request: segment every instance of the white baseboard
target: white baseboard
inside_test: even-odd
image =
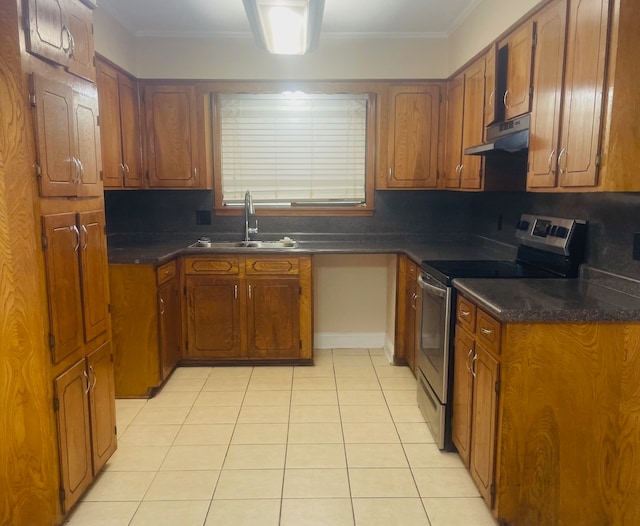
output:
[[[393,362],[393,357],[395,352],[394,343],[395,342],[391,341],[387,336],[385,339],[384,349],[385,355],[389,363],[392,364]]]
[[[377,349],[382,348],[386,348],[386,333],[316,333],[314,336],[314,347],[318,349],[346,348],[372,348]]]

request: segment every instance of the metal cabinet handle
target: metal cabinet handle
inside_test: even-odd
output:
[[[80,178],[80,167],[78,159],[76,157],[72,157],[71,160],[73,162],[75,170],[72,178],[72,182],[74,183],[78,183]]]
[[[119,168],[120,166],[121,173],[124,178],[125,175],[125,165],[122,163],[120,163]]]
[[[193,169],[193,175],[194,179],[198,180],[198,169],[199,168],[195,167]]]
[[[165,303],[162,297],[160,297],[160,314],[163,315],[164,315],[165,311]]]
[[[234,299],[238,300],[238,285],[234,285]]]
[[[412,307],[415,311],[416,310],[417,296],[416,292],[415,294],[414,292],[412,295]]]
[[[74,231],[76,235],[76,243],[74,247],[74,251],[77,252],[80,246],[80,233],[76,225],[72,225],[70,228],[70,230]]]
[[[508,88],[505,92],[503,97],[503,101],[505,108],[509,108],[508,102],[507,102],[509,90]]]
[[[560,152],[557,163],[560,173],[561,174],[563,174],[566,170],[566,161],[563,169],[561,162],[562,158],[567,154],[567,151],[564,147]]]
[[[548,173],[552,173],[552,160],[555,155],[555,149],[553,149],[550,154],[548,160]]]
[[[474,351],[472,347],[468,352],[466,362],[466,368],[470,374],[473,374],[471,367],[469,363],[471,356]]]
[[[248,285],[248,296],[250,300],[252,297],[252,286],[250,285]]]
[[[492,329],[488,329],[484,327],[481,327],[481,333],[487,335],[493,334],[494,331]]]
[[[489,98],[489,106],[491,107],[494,105],[495,91],[496,90],[492,91],[491,92]]]
[[[83,375],[86,381],[86,385],[87,385],[85,392],[85,395],[88,395],[91,388],[90,383],[89,376],[86,370],[84,372],[83,370]]]
[[[388,179],[390,180],[392,179],[393,169],[390,167],[388,170]]]
[[[130,174],[130,170],[127,163],[124,163],[124,169],[126,170],[126,174],[128,175]]]
[[[471,373],[474,378],[476,378],[477,374],[475,366],[478,356],[475,352],[471,362]]]
[[[75,52],[75,39],[69,30],[70,44],[69,56],[72,57],[73,57]]]
[[[84,168],[83,164],[79,158],[77,161],[78,163],[80,173],[79,171],[78,183],[79,182],[81,182],[84,178]]]
[[[93,377],[93,381],[91,384],[90,390],[94,390],[96,386],[97,382],[97,375],[93,366],[89,366],[89,369],[90,373]]]
[[[84,245],[83,243],[82,250],[85,252],[88,246],[88,231],[85,225],[83,224],[82,223],[81,228],[84,234],[85,240]]]
[[[466,311],[462,309],[460,311],[461,316],[464,317],[468,317],[471,313],[470,311]]]
[[[66,54],[68,54],[71,49],[72,43],[72,36],[69,30],[66,25],[63,25],[61,31],[61,36],[66,33],[68,46],[65,49],[64,42],[62,45],[62,51]]]

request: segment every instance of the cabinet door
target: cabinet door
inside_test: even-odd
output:
[[[86,360],[89,373],[90,389],[89,393],[92,448],[92,464],[94,477],[96,475],[115,451],[117,446],[116,427],[114,371],[110,340],[87,356]]]
[[[247,279],[247,286],[248,303],[247,308],[248,330],[248,356],[252,358],[297,358],[300,354],[299,303],[300,288],[298,278],[288,277],[268,279],[264,278]]]
[[[84,328],[85,340],[89,342],[107,330],[109,321],[109,297],[107,251],[105,235],[105,223],[104,212],[100,211],[79,213],[79,222],[81,234],[82,290],[82,302],[84,314]]]
[[[179,285],[177,277],[165,283],[158,291],[159,333],[161,372],[162,380],[166,379],[181,358],[181,313],[180,306]]]
[[[473,387],[473,379],[470,368],[475,350],[475,344],[473,338],[458,325],[456,328],[454,358],[453,403],[452,432],[452,439],[465,465],[469,468],[471,439],[471,423]]]
[[[94,46],[92,13],[91,9],[79,1],[71,1],[66,3],[65,8],[67,12],[67,26],[72,36],[71,47],[68,65],[68,71],[78,76],[94,82],[96,78],[96,72],[94,62]]]
[[[462,150],[463,116],[465,92],[465,86],[464,75],[461,75],[448,82],[447,109],[447,128],[446,143],[445,166],[445,188],[460,188],[460,173]]]
[[[497,83],[496,70],[497,66],[496,57],[496,45],[494,43],[487,53],[485,59],[485,86],[484,91],[485,95],[484,106],[484,123],[486,127],[491,124],[497,119],[496,110],[496,97]]]
[[[405,297],[407,302],[406,309],[405,333],[404,337],[406,361],[415,376],[416,333],[418,292],[417,281],[417,268],[415,264],[409,261],[406,283],[406,293]]]
[[[496,429],[497,411],[497,396],[499,376],[499,366],[497,361],[476,343],[476,357],[473,369],[475,376],[473,384],[473,408],[471,425],[472,431],[471,438],[470,473],[481,494],[490,507],[492,506],[492,494],[491,487],[494,482]]]
[[[83,359],[54,380],[54,386],[57,416],[58,439],[62,488],[64,492],[62,503],[63,511],[69,510],[90,484],[93,478],[91,458],[92,453],[91,448],[89,407],[88,402],[89,381],[85,366],[85,360]]]
[[[187,320],[188,340],[187,355],[193,357],[226,358],[239,357],[241,353],[241,303],[240,284],[239,279],[208,276],[190,276],[186,280],[188,321]]]
[[[607,44],[609,2],[605,0],[575,0],[570,2],[564,90],[563,109],[558,165],[559,171],[559,185],[565,187],[593,186],[597,184],[598,168]]]
[[[103,189],[101,179],[102,164],[101,160],[100,137],[98,123],[98,100],[74,92],[73,106],[74,110],[74,123],[76,139],[76,155],[79,166],[79,173],[77,191],[77,195],[82,197],[95,196],[101,196]]]
[[[440,93],[440,86],[399,86],[390,88],[389,93],[390,104],[389,119],[390,138],[389,143],[389,159],[390,163],[387,186],[393,188],[436,188],[437,184]]]
[[[119,73],[119,106],[122,142],[122,163],[124,171],[124,185],[127,187],[139,187],[143,186],[142,157],[140,142],[141,134],[139,119],[139,109],[137,88],[137,84],[129,78]]]
[[[76,224],[76,213],[43,216],[44,249],[49,307],[50,333],[50,340],[53,362],[57,363],[81,348],[83,341],[82,301],[81,296],[79,261],[78,252],[80,248],[80,234]]]
[[[71,34],[67,26],[65,9],[67,4],[66,0],[28,0],[27,4],[28,10],[28,19],[29,27],[27,33],[27,48],[30,53],[62,65],[67,65],[69,61],[69,55],[71,48]]]
[[[195,89],[191,86],[152,86],[144,87],[148,143],[149,183],[150,187],[199,187],[197,140],[197,118]]]
[[[473,64],[465,72],[465,76],[463,122],[462,149],[483,143],[484,134],[485,60],[483,56]],[[462,155],[462,167],[460,171],[460,188],[471,189],[480,189],[482,185],[482,157],[478,156]]]
[[[73,92],[71,88],[63,84],[33,74],[32,79],[35,98],[36,132],[39,172],[40,196],[75,196],[77,192],[77,180],[79,176],[79,169],[75,157],[75,142],[73,96]]]
[[[561,115],[562,81],[564,65],[564,56],[566,25],[567,1],[562,0],[552,4],[536,16],[536,47],[533,76],[534,80],[528,163],[527,184],[528,188],[556,187],[556,164]]]
[[[122,164],[121,145],[120,99],[119,95],[118,72],[103,62],[98,61],[96,79],[98,95],[100,122],[100,132],[103,174],[103,184],[105,188],[118,188],[123,186],[124,169]]]
[[[506,91],[503,96],[503,100],[505,108],[505,119],[510,119],[529,112],[530,105],[531,68],[533,45],[533,21],[529,21],[522,26],[509,36],[501,45],[508,45],[508,55]]]

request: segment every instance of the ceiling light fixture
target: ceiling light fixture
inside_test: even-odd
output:
[[[244,7],[247,14],[252,31],[259,44],[273,54],[301,55],[313,50],[317,47],[319,39],[324,5],[324,0],[243,0]]]

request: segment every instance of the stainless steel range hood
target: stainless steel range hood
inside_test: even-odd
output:
[[[515,153],[529,148],[529,134],[530,116],[529,114],[496,124],[487,127],[487,139],[486,143],[480,145],[467,148],[463,151],[465,155],[478,155],[483,156],[498,153]]]

